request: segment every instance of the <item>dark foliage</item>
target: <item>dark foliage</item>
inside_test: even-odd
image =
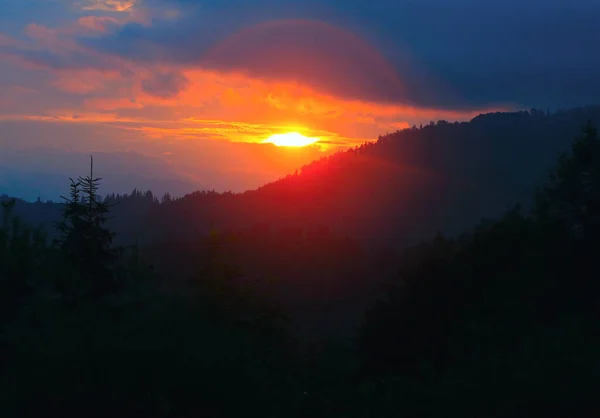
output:
[[[237,285],[234,281],[238,275],[223,258],[220,234],[213,234],[206,243],[210,249],[210,258],[195,274],[182,280],[172,277],[159,278],[141,261],[137,251],[118,250],[111,245],[112,233],[103,227],[110,206],[97,200],[98,180],[91,175],[72,182],[71,195],[64,205],[64,221],[58,225],[62,237],[55,246],[47,245],[40,234],[10,215],[15,201],[3,202],[4,216],[0,231],[0,265],[3,309],[0,346],[2,378],[0,401],[2,416],[197,416],[199,412],[213,416],[244,416],[245,410],[262,411],[261,416],[280,416],[283,406],[292,403],[300,388],[293,378],[292,341],[283,333],[282,318],[253,289],[251,284]],[[236,402],[231,402],[231,393],[236,393]],[[106,286],[117,281],[119,286]]]
[[[600,142],[591,123],[557,164],[545,185],[503,216],[483,222],[461,234],[437,234],[433,239],[397,251],[364,238],[363,230],[379,235],[406,223],[426,224],[435,213],[417,214],[436,202],[431,193],[462,199],[479,190],[466,188],[461,195],[450,182],[436,185],[405,176],[407,166],[438,168],[438,174],[458,170],[467,177],[471,169],[442,154],[453,150],[439,138],[469,141],[492,125],[499,133],[520,129],[527,135],[542,122],[554,126],[565,114],[528,113],[482,116],[465,125],[442,122],[397,133],[366,146],[304,168],[301,173],[243,195],[201,192],[183,199],[157,198],[147,191],[100,199],[94,175],[72,181],[71,194],[62,206],[63,218],[52,246],[42,227],[32,227],[14,214],[25,203],[3,198],[0,236],[0,416],[63,416],[366,417],[597,416],[600,412],[597,393],[600,388],[599,268],[596,257],[600,224]],[[383,193],[386,188],[403,185],[422,201],[399,213],[400,223],[376,222],[373,214],[397,210],[401,194]],[[144,241],[142,246],[120,246],[111,226],[137,240]],[[309,204],[292,209],[302,199],[313,199],[320,211],[312,210]],[[53,211],[53,205],[37,202],[26,207]],[[361,194],[370,187],[375,196],[368,202]],[[144,220],[134,226],[129,220],[136,214]],[[366,205],[353,212],[342,205]],[[500,184],[482,175],[492,189]],[[274,221],[256,215],[264,209]],[[237,224],[230,219],[246,216]]]
[[[86,177],[79,177],[77,181],[71,179],[70,192],[70,198],[65,198],[65,206],[63,214],[63,219],[57,226],[60,236],[56,242],[65,258],[77,271],[79,277],[87,282],[91,294],[95,296],[102,296],[116,291],[115,275],[113,269],[113,265],[117,257],[116,250],[111,247],[114,234],[105,227],[110,206],[105,202],[99,201],[97,192],[101,178],[93,178],[93,160],[92,158],[90,175]]]
[[[547,174],[560,154],[569,148],[571,139],[578,134],[580,126],[590,119],[596,126],[600,126],[600,107],[590,106],[553,113],[533,109],[528,112],[497,113],[481,115],[469,122],[453,123],[437,122],[418,128],[414,127],[382,136],[375,142],[313,162],[287,177],[245,193],[219,193],[207,190],[196,192],[179,199],[164,199],[167,204],[162,205],[152,193],[135,190],[130,195],[106,197],[122,203],[112,210],[114,217],[106,224],[118,234],[115,238],[118,244],[155,245],[158,241],[191,240],[198,234],[207,235],[211,223],[224,232],[247,231],[257,224],[267,224],[274,230],[293,228],[314,229],[325,226],[337,235],[348,236],[367,246],[403,248],[429,238],[439,231],[453,237],[473,226],[473,221],[483,217],[496,219],[519,202],[528,210],[534,190],[545,183]],[[47,225],[60,216],[59,212],[42,206],[17,204],[16,212],[33,225],[43,222]],[[42,213],[52,218],[43,220]]]
[[[389,286],[385,297],[369,310],[360,331],[359,346],[362,373],[370,378],[385,379],[383,390],[394,390],[393,378],[403,376],[428,388],[427,399],[436,407],[429,409],[431,414],[441,414],[445,408],[461,409],[461,416],[556,416],[597,414],[600,410],[594,393],[600,388],[600,362],[594,353],[600,348],[597,323],[600,311],[598,300],[600,270],[597,264],[597,205],[598,181],[593,181],[600,167],[599,140],[589,124],[584,130],[585,135],[574,143],[572,152],[561,157],[548,185],[539,194],[531,215],[524,214],[519,208],[509,212],[499,221],[477,229],[457,242],[439,238],[421,252],[427,253],[416,266],[403,266],[400,281]]]

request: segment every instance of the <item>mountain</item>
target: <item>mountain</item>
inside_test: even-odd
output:
[[[587,119],[600,126],[600,107],[586,107],[553,114],[535,111],[480,115],[469,122],[453,123],[441,121],[419,128],[415,127],[383,136],[375,142],[316,161],[277,181],[243,193],[220,193],[204,190],[161,202],[152,192],[135,191],[126,195],[108,195],[109,200],[121,202],[112,209],[108,227],[117,232],[116,244],[138,244],[142,258],[148,260],[162,277],[194,277],[212,257],[206,243],[212,228],[225,237],[226,265],[243,273],[243,280],[260,283],[294,321],[297,332],[330,335],[334,332],[347,335],[358,322],[365,309],[380,292],[379,285],[398,275],[399,250],[430,239],[439,231],[447,235],[457,235],[476,226],[482,218],[496,218],[518,203],[528,206],[537,185],[544,184],[559,155],[568,150]],[[52,223],[60,218],[61,204],[18,201],[15,210],[26,221],[52,230]]]
[[[552,113],[537,110],[479,115],[469,122],[453,122],[439,121],[419,128],[415,127],[382,136],[377,141],[318,160],[277,181],[243,193],[194,192],[162,206],[151,199],[122,202],[115,215],[126,213],[117,227],[123,241],[154,242],[190,239],[198,233],[207,233],[211,226],[228,231],[248,230],[261,226],[298,235],[304,230],[314,231],[325,225],[337,234],[349,236],[371,246],[403,247],[431,237],[438,231],[452,235],[474,226],[473,219],[495,218],[516,204],[528,205],[535,188],[545,182],[549,171],[560,154],[566,151],[587,119],[600,126],[600,106],[590,106]]]
[[[60,196],[68,193],[69,177],[75,178],[80,175],[86,175],[89,171],[89,155],[50,148],[37,150],[33,153],[26,149],[15,149],[7,148],[0,155],[0,194],[10,195],[30,201],[35,201],[38,197],[42,200],[59,200]],[[112,153],[93,153],[98,162],[94,170],[95,175],[103,178],[103,190],[123,194],[136,188],[153,191],[161,195],[167,192],[174,196],[182,196],[202,187],[198,184],[188,179],[163,160],[132,152]]]
[[[161,207],[153,217],[151,223],[167,222],[169,232],[176,234],[182,232],[182,225],[188,225],[187,231],[207,231],[210,224],[219,228],[237,230],[261,223],[276,228],[315,228],[325,224],[337,233],[344,234],[376,246],[405,246],[430,237],[438,231],[453,235],[473,226],[473,219],[497,217],[516,204],[527,206],[536,187],[544,183],[557,157],[568,148],[587,119],[600,125],[600,107],[589,106],[551,114],[539,111],[485,114],[463,123],[441,121],[419,128],[415,127],[382,136],[375,142],[319,160],[280,180],[238,195],[200,192],[189,195],[171,205]]]

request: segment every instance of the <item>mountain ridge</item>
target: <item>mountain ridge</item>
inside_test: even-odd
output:
[[[495,218],[518,203],[527,207],[535,188],[544,183],[557,157],[568,148],[587,119],[600,126],[600,106],[587,106],[553,113],[536,110],[482,114],[467,122],[453,122],[441,121],[380,136],[376,142],[368,143],[317,160],[278,180],[241,193],[197,191],[163,205],[150,203],[137,205],[135,210],[117,209],[130,213],[123,223],[136,230],[135,241],[151,242],[192,238],[196,233],[205,234],[213,227],[230,231],[248,230],[259,224],[278,229],[317,229],[325,224],[338,234],[349,236],[371,245],[396,246],[405,247],[432,236],[438,231],[452,235],[472,227],[472,219]],[[121,237],[127,242],[134,237]]]

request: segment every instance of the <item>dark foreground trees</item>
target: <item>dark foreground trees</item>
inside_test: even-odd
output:
[[[359,346],[362,373],[371,379],[385,382],[380,387],[383,394],[420,388],[418,396],[408,401],[390,401],[387,406],[401,410],[412,405],[417,416],[435,416],[450,410],[461,416],[591,416],[600,412],[596,394],[600,387],[600,338],[598,323],[600,308],[600,267],[597,262],[599,243],[600,143],[594,129],[588,125],[569,153],[561,158],[547,185],[539,192],[532,216],[516,208],[495,224],[483,226],[455,242],[438,239],[422,250],[424,261],[412,268],[405,264],[399,281],[390,286],[384,298],[368,312],[360,331]]]
[[[399,280],[388,284],[383,298],[367,310],[355,344],[311,343],[292,338],[284,321],[263,290],[236,268],[232,248],[248,248],[238,242],[249,237],[214,232],[194,242],[198,257],[196,270],[166,263],[158,275],[133,250],[115,248],[103,224],[108,208],[94,198],[97,182],[92,176],[74,183],[61,228],[62,240],[49,246],[41,232],[20,223],[11,213],[11,202],[5,202],[0,234],[0,282],[2,315],[0,321],[0,416],[62,416],[367,417],[462,417],[597,416],[600,412],[596,396],[600,387],[599,283],[600,267],[597,262],[600,204],[600,150],[596,132],[589,125],[568,154],[561,158],[547,185],[538,193],[532,214],[516,208],[497,221],[487,222],[455,239],[439,236],[392,259],[400,269]],[[293,241],[284,248],[295,269],[308,259],[307,248]],[[317,254],[322,242],[334,240],[329,235],[310,240]],[[324,267],[347,274],[344,264],[322,262]],[[365,252],[345,250],[348,258],[364,257]],[[269,251],[270,243],[265,237],[259,251]],[[365,280],[378,280],[374,270]],[[248,246],[258,247],[256,235]]]
[[[64,220],[59,226],[61,237],[54,245],[48,245],[37,231],[21,224],[10,214],[12,202],[4,202],[4,220],[0,227],[0,280],[2,295],[2,315],[0,325],[0,414],[7,417],[74,416],[125,417],[144,416],[244,416],[247,411],[261,411],[261,416],[282,416],[284,406],[291,404],[302,388],[294,379],[293,362],[289,360],[290,343],[281,329],[280,320],[249,286],[235,286],[229,283],[237,278],[220,259],[218,234],[211,235],[212,257],[194,277],[156,277],[151,270],[136,259],[134,251],[111,246],[112,233],[103,227],[109,207],[95,198],[99,179],[89,176],[72,183],[71,194],[64,207]]]

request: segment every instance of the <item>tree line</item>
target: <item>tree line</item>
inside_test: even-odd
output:
[[[397,253],[370,253],[353,240],[325,227],[306,233],[272,234],[267,224],[243,234],[222,231],[215,227],[180,246],[164,245],[151,254],[138,247],[115,245],[114,234],[106,225],[117,200],[98,197],[100,180],[92,174],[72,180],[53,239],[13,215],[14,201],[5,199],[0,227],[0,371],[1,379],[0,404],[2,416],[291,416],[407,416],[430,417],[452,414],[464,417],[591,416],[600,412],[597,396],[600,373],[598,322],[600,310],[597,254],[600,241],[600,140],[594,127],[588,123],[567,153],[559,158],[544,186],[537,190],[527,208],[518,207],[451,238],[442,234]],[[377,295],[346,337],[298,332],[288,309],[290,304],[322,304],[307,321],[312,325],[333,318],[340,321],[371,291]],[[278,274],[289,274],[295,285],[281,289]],[[191,254],[183,263],[183,250]]]

